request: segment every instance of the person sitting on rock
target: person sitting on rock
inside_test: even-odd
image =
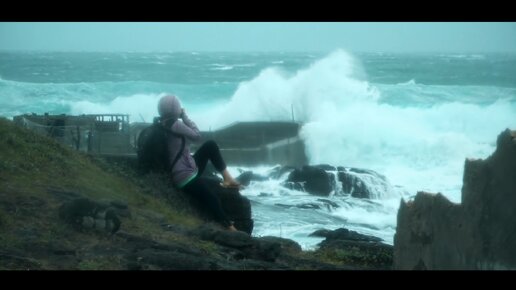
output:
[[[187,146],[181,146],[182,142],[198,142],[201,138],[200,132],[194,122],[188,118],[185,110],[181,106],[180,102],[176,96],[168,95],[160,99],[158,105],[158,111],[161,118],[160,121],[165,128],[173,133],[168,135],[168,149],[171,167],[171,177],[174,185],[203,203],[213,214],[216,220],[229,230],[233,231],[237,230],[222,209],[220,201],[216,194],[199,177],[203,172],[209,159],[217,170],[222,173],[223,179],[221,186],[228,188],[239,188],[240,184],[234,179],[228,171],[225,163],[220,153],[219,147],[215,141],[206,141],[192,156]],[[183,137],[186,141],[181,141]]]

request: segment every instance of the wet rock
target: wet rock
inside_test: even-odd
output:
[[[238,182],[244,186],[248,186],[249,185],[251,181],[253,176],[253,172],[251,171],[246,171],[235,178]]]
[[[288,239],[272,236],[264,236],[266,237],[261,237],[256,239],[260,240],[279,244],[282,251],[291,254],[296,254],[301,252],[302,250],[301,246],[296,242],[290,239]]]
[[[342,185],[342,191],[356,198],[378,198],[379,195],[393,190],[386,177],[372,170],[356,168],[349,168],[338,172],[338,179]]]
[[[268,177],[259,175],[254,173],[251,171],[247,171],[245,172],[244,172],[237,177],[235,178],[238,182],[244,186],[248,186],[249,185],[251,181],[264,181],[268,180]]]
[[[391,269],[393,261],[393,246],[382,243],[380,238],[368,235],[361,234],[344,228],[340,228],[332,231],[324,229],[316,231],[309,236],[327,237],[319,245],[318,252],[325,252],[330,255],[334,256],[343,261],[350,264],[359,265],[367,269]]]
[[[316,167],[310,166],[304,166],[300,169],[297,169],[290,173],[287,181],[290,182],[300,183],[304,183],[304,187],[305,191],[311,194],[323,196],[327,196],[334,190],[335,186],[335,181],[332,173],[328,173],[322,169]]]
[[[121,222],[113,209],[102,204],[86,198],[78,198],[71,201],[63,203],[59,208],[59,217],[66,222],[72,225],[78,230],[82,230],[85,226],[90,227],[89,223],[91,220],[92,226],[91,224],[92,229],[97,227],[97,219],[104,221],[104,225],[102,227],[113,235],[120,228]]]
[[[335,230],[330,230],[324,229],[313,232],[310,236],[325,237],[327,241],[334,240],[360,241],[369,242],[379,242],[383,240],[377,237],[361,234],[355,231],[352,231],[344,228],[340,228]]]
[[[234,232],[223,229],[221,230],[214,226],[208,224],[200,227],[195,231],[195,235],[196,235],[201,239],[214,242],[221,245],[230,247],[235,248],[240,248],[249,247],[253,245],[251,237],[247,234],[243,232],[239,231]]]
[[[327,171],[336,171],[337,169],[337,168],[331,165],[327,164],[320,164],[318,165],[314,165],[313,167],[321,169]]]
[[[204,257],[197,256],[180,253],[150,249],[145,249],[136,253],[136,260],[130,265],[134,268],[144,269],[149,267],[144,264],[156,266],[164,270],[215,270],[219,269],[217,263],[211,259]]]

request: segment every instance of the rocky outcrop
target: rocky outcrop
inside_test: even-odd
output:
[[[358,198],[368,198],[373,196],[372,192],[362,180],[358,177],[354,175],[344,171],[340,171],[338,174],[338,179],[342,184],[342,188],[343,192],[351,194],[351,196]]]
[[[344,228],[340,228],[332,231],[325,229],[315,231],[309,236],[325,237],[326,239],[322,244],[335,240],[345,240],[354,241],[375,242],[379,242],[383,240],[377,237],[361,234]]]
[[[268,180],[268,177],[257,174],[252,171],[246,171],[242,173],[237,177],[236,178],[237,181],[244,186],[248,186],[249,185],[251,181],[264,181]]]
[[[356,268],[331,265],[311,259],[305,259],[298,257],[301,252],[301,247],[294,241],[277,237],[266,237],[254,238],[242,232],[234,232],[228,231],[215,224],[207,223],[195,229],[185,232],[181,228],[179,234],[214,243],[209,250],[186,246],[178,242],[170,241],[166,243],[159,242],[143,237],[123,232],[117,234],[120,243],[116,250],[120,259],[120,263],[130,270],[234,270],[280,270],[305,269],[316,270],[325,269],[329,270],[352,269]],[[174,231],[177,229],[169,228],[168,230]]]
[[[342,185],[342,191],[356,198],[368,198],[372,199],[381,197],[382,195],[393,191],[391,186],[386,177],[372,170],[356,168],[347,168],[339,167],[338,178]]]
[[[464,173],[461,204],[454,204],[440,194],[418,193],[413,201],[407,202],[402,200],[398,214],[397,230],[394,239],[394,269],[516,269],[516,194],[516,132],[507,129],[498,136],[496,150],[487,160],[466,160]]]
[[[382,243],[382,239],[372,236],[361,234],[344,228],[340,228],[332,231],[324,229],[316,231],[309,236],[325,237],[326,239],[321,242],[318,251],[329,255],[336,256],[340,259],[350,264],[359,265],[366,269],[391,269],[393,258],[393,246]]]
[[[395,191],[386,178],[386,177],[372,170],[356,168],[348,168],[340,166],[336,167],[326,164],[319,164],[321,165],[305,166],[295,169],[286,167],[276,168],[270,176],[277,176],[276,172],[280,172],[284,173],[290,171],[288,178],[282,185],[288,189],[308,192],[308,193],[321,196],[329,196],[333,191],[336,194],[348,194],[356,198],[368,198],[373,199],[378,198],[387,193]],[[341,187],[337,187],[337,182],[340,182]]]
[[[66,222],[81,230],[84,228],[92,228],[96,229],[101,228],[112,234],[116,233],[120,229],[121,222],[116,213],[115,207],[97,202],[87,198],[78,198],[71,201],[66,202],[61,205],[59,209],[59,217]],[[126,204],[124,209],[128,209]]]
[[[327,196],[334,190],[335,186],[335,180],[332,173],[327,173],[324,169],[318,168],[314,166],[304,166],[300,169],[296,169],[290,173],[288,177],[287,182],[296,183],[302,183],[305,185],[303,187],[305,191],[315,195]]]

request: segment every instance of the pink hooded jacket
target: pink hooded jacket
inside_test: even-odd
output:
[[[182,135],[185,137],[185,146],[180,158],[171,170],[173,183],[178,187],[182,187],[196,177],[198,170],[196,163],[190,153],[189,147],[189,143],[196,142],[201,140],[200,132],[194,122],[189,119],[182,109],[179,101],[176,96],[168,95],[161,98],[158,104],[158,111],[162,119],[162,120],[171,119],[176,120],[170,128],[174,133]],[[171,135],[168,138],[169,162],[172,163],[181,147],[181,138],[177,136]]]

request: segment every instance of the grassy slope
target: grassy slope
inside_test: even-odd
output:
[[[176,208],[163,198],[142,193],[142,187],[131,181],[107,170],[93,158],[64,147],[53,140],[16,126],[10,120],[0,119],[0,269],[16,269],[35,268],[54,269],[58,268],[75,269],[118,269],[116,257],[85,259],[76,263],[63,261],[62,266],[47,258],[48,249],[74,247],[86,248],[103,244],[107,247],[112,243],[111,239],[75,231],[58,220],[57,210],[62,201],[51,191],[73,192],[97,200],[103,199],[120,200],[127,202],[132,213],[132,218],[123,218],[122,230],[158,240],[184,240],[185,244],[192,243],[182,236],[175,236],[162,230],[157,222],[143,214],[137,213],[150,210],[163,216],[170,223],[177,223],[189,227],[197,226],[201,223],[199,219],[180,208]]]

